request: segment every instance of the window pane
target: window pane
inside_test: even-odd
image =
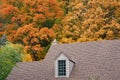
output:
[[[65,76],[66,74],[66,60],[59,60],[58,63],[58,76]]]

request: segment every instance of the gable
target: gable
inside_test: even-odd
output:
[[[55,60],[55,61],[58,60],[69,60],[66,55],[61,52],[57,57]]]

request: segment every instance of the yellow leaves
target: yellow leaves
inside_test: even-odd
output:
[[[76,6],[72,7],[76,10],[77,9],[79,9],[85,6],[83,6],[83,3],[77,3]]]
[[[63,19],[61,23],[62,24],[55,27],[61,32],[57,33],[59,32],[56,33],[61,42],[63,42],[67,43],[68,42],[66,41],[71,42],[67,39],[71,38],[76,41],[79,42],[89,41],[93,41],[107,39],[117,39],[119,37],[120,31],[120,23],[119,25],[120,20],[119,15],[120,9],[119,1],[110,0],[112,1],[110,3],[109,0],[104,0],[106,1],[100,0],[89,0],[91,1],[86,0],[89,2],[84,3],[84,1],[81,1],[75,5],[75,3],[70,5],[74,5],[72,7],[72,11],[67,14]],[[62,38],[63,37],[65,38]]]
[[[109,39],[113,39],[114,36],[113,31],[109,30],[108,30],[106,34],[108,36],[105,38]]]
[[[76,15],[71,12],[69,12],[67,16],[63,19],[62,23],[66,23],[65,24],[72,21],[73,20],[74,20],[78,17]]]
[[[106,30],[99,30],[99,35],[105,34]]]
[[[23,62],[32,62],[32,58],[30,54],[25,54],[25,57],[23,58]]]
[[[59,41],[62,43],[73,43],[75,41],[73,40],[72,40],[71,36],[70,38],[66,38],[64,37]]]
[[[23,62],[31,62],[32,60],[32,59],[31,55],[24,50],[23,53],[23,57],[22,58]]]
[[[77,39],[77,42],[84,42],[88,41],[87,38],[81,38]]]

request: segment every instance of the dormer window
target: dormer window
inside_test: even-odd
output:
[[[56,78],[63,77],[69,77],[73,67],[75,63],[74,62],[71,58],[67,57],[66,55],[61,52],[58,56],[55,61],[55,76]]]
[[[66,76],[66,60],[58,60],[58,76]]]

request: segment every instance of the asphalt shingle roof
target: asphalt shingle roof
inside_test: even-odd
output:
[[[7,80],[120,80],[120,40],[104,40],[104,41],[86,42],[70,44],[64,44],[58,45],[60,44],[52,45],[50,48],[44,60],[42,61],[27,62],[23,62],[17,63],[17,66],[15,66],[7,78]],[[68,56],[75,62],[75,66],[74,66],[71,74],[69,78],[55,78],[55,75],[54,64],[56,57],[62,52]]]

